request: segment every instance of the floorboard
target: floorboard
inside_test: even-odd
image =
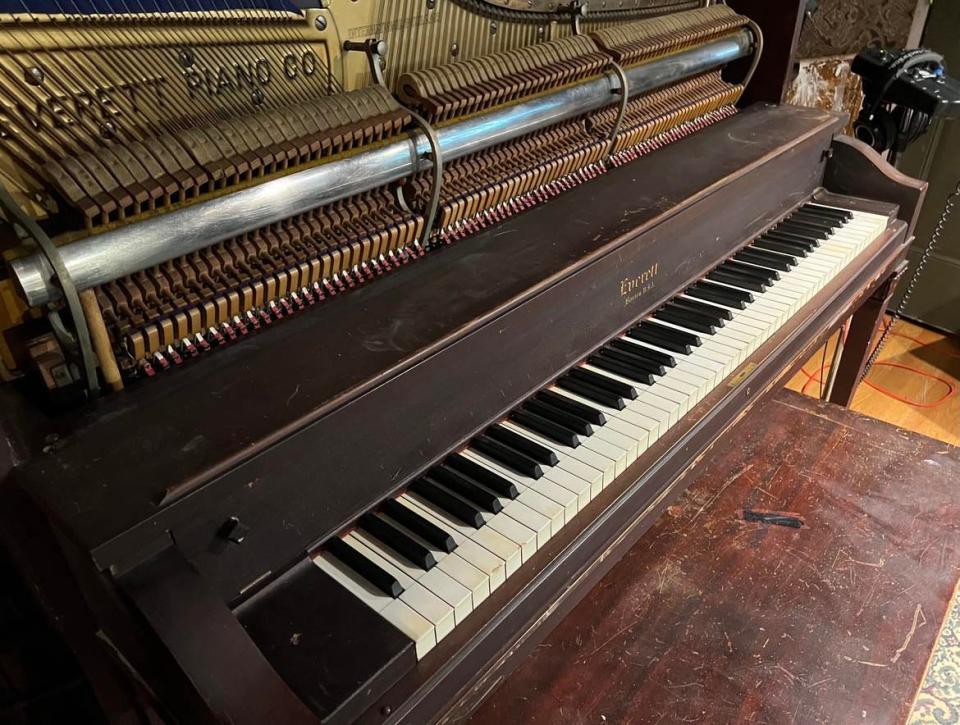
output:
[[[875,366],[857,392],[851,409],[909,430],[956,445],[960,443],[960,340],[900,319],[895,324]],[[814,355],[788,384],[789,389],[815,396],[819,394],[820,369],[829,370],[837,335],[826,346]]]

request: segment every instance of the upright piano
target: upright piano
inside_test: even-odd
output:
[[[853,324],[834,384],[834,400],[848,400],[860,376],[874,324],[905,256],[925,188],[843,133],[843,120],[826,111],[777,105],[796,27],[759,3],[694,0],[629,0],[618,5],[502,0],[326,0],[314,8],[139,6],[81,16],[77,8],[2,16],[0,99],[2,432],[0,512],[6,554],[74,654],[107,719],[118,722],[430,722],[468,715],[682,492],[679,476],[728,440],[725,432],[852,315]]]

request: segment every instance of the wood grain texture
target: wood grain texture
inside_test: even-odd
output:
[[[955,445],[960,446],[960,395],[955,394],[939,404],[935,403],[946,395],[950,386],[960,392],[960,340],[900,319],[896,322],[876,365],[856,392],[852,405],[853,410],[915,432]],[[821,349],[803,366],[807,373],[798,372],[787,385],[789,389],[816,397],[819,393],[819,370],[825,358]],[[835,347],[835,335],[826,346],[825,369],[829,369]]]
[[[755,414],[741,421],[728,439],[740,443],[714,452],[682,499],[648,532],[509,679],[490,696],[471,721],[475,725],[505,721],[565,723],[596,722],[897,722],[907,714],[960,570],[960,505],[955,482],[960,476],[960,451],[843,409],[783,391]],[[743,521],[744,510],[784,513],[802,520],[802,528]]]

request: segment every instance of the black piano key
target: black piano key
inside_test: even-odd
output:
[[[812,252],[817,248],[816,244],[808,240],[802,240],[798,238],[791,238],[787,235],[772,233],[767,233],[761,237],[759,241],[768,241],[787,246],[798,251],[802,250],[805,255]]]
[[[793,212],[789,218],[790,220],[819,229],[831,234],[842,225],[837,221],[826,220],[803,212]]]
[[[557,380],[557,386],[581,397],[602,405],[618,410],[623,410],[626,406],[625,402],[623,398],[605,389],[597,387],[576,379],[568,377],[564,377]]]
[[[769,284],[780,279],[779,273],[775,270],[762,268],[752,265],[734,260],[727,260],[719,267],[726,271],[734,270],[745,275],[764,281]]]
[[[658,363],[648,358],[626,352],[612,345],[608,345],[600,350],[596,355],[602,358],[606,358],[624,363],[641,372],[645,372],[653,376],[661,376],[666,374],[666,366]]]
[[[638,395],[637,391],[632,385],[613,379],[590,370],[579,368],[575,368],[566,373],[569,377],[608,391],[622,398],[629,399],[636,399]]]
[[[614,339],[609,342],[608,346],[631,355],[639,357],[669,368],[676,367],[677,363],[675,358],[667,353],[643,347],[622,339]]]
[[[747,300],[727,294],[727,289],[731,292],[739,292],[739,290],[731,290],[727,287],[722,287],[719,285],[712,285],[708,286],[702,283],[699,283],[687,288],[687,294],[709,302],[714,302],[719,305],[725,305],[733,308],[737,310],[743,310],[747,309],[747,304],[753,301],[753,295]]]
[[[393,576],[365,557],[338,537],[334,537],[325,546],[326,550],[381,591],[394,598],[398,598],[403,592],[403,588]]]
[[[591,436],[594,431],[592,423],[587,419],[538,399],[531,399],[523,404],[523,409],[547,419],[581,436]],[[603,414],[597,411],[601,416]]]
[[[794,259],[798,257],[808,257],[808,249],[787,243],[780,242],[772,239],[759,239],[752,243],[752,247],[787,255]]]
[[[761,250],[745,249],[737,253],[734,258],[739,261],[766,267],[783,272],[789,272],[795,265],[790,259],[786,258],[782,255],[778,255],[771,253],[766,253]]]
[[[538,462],[510,447],[486,435],[480,435],[473,439],[470,445],[507,468],[537,480],[543,476],[543,471]]]
[[[432,552],[421,544],[387,522],[373,514],[368,513],[361,516],[357,522],[357,526],[422,569],[428,570],[435,566],[437,562]]]
[[[429,478],[441,484],[453,492],[466,499],[480,508],[493,514],[499,513],[503,508],[502,504],[495,494],[485,489],[456,470],[441,464],[431,469],[428,473]]]
[[[692,353],[693,348],[692,346],[658,334],[648,329],[643,329],[636,327],[627,331],[626,335],[632,338],[679,354],[688,355]]]
[[[575,416],[593,425],[603,426],[607,423],[603,412],[585,404],[570,399],[553,391],[546,390],[537,393],[536,399],[560,410]]]
[[[275,580],[263,595],[251,598],[235,612],[242,626],[276,672],[322,722],[354,722],[417,664],[415,644],[379,613],[361,602],[353,593],[308,558],[304,558]],[[275,722],[284,721],[278,712]]]
[[[430,479],[422,477],[413,481],[409,486],[410,490],[444,511],[459,521],[474,528],[478,529],[485,525],[485,520],[481,512],[478,508],[454,495]]]
[[[638,329],[647,331],[656,337],[674,342],[679,345],[687,346],[691,348],[700,346],[702,342],[699,336],[691,332],[682,331],[649,319],[640,322],[634,329]]]
[[[761,293],[767,289],[767,285],[761,281],[754,278],[749,278],[729,272],[717,269],[711,272],[707,275],[707,279],[726,284]]]
[[[837,219],[845,222],[853,219],[853,215],[850,211],[841,209],[834,207],[829,207],[817,204],[812,202],[808,202],[801,207],[805,212],[825,217]]]
[[[455,540],[445,531],[406,506],[393,499],[389,499],[382,504],[381,509],[386,515],[438,549],[447,553],[453,552],[457,546]]]
[[[775,230],[796,234],[801,236],[818,240],[823,240],[829,237],[829,233],[823,230],[802,222],[787,219],[776,225]]]
[[[487,435],[538,462],[544,465],[553,466],[557,465],[558,461],[556,454],[548,448],[517,433],[499,424],[493,424],[487,430]]]
[[[804,235],[793,232],[778,229],[774,229],[764,233],[760,238],[766,238],[798,244],[802,246],[809,251],[812,251],[819,246],[819,240],[808,235]]]
[[[581,442],[578,435],[564,426],[522,408],[511,412],[510,419],[519,425],[548,439],[562,445],[572,448],[577,448]]]
[[[447,465],[472,479],[482,484],[499,495],[511,499],[516,499],[519,495],[519,491],[514,483],[493,471],[458,453],[453,453],[444,460]]]
[[[728,309],[720,307],[684,297],[675,297],[669,304],[685,309],[689,309],[705,315],[713,316],[722,322],[732,320],[734,314]]]
[[[680,326],[706,334],[711,335],[716,334],[718,327],[715,321],[691,311],[668,307],[666,307],[654,312],[653,317]]]
[[[595,355],[588,358],[588,363],[598,368],[619,376],[647,385],[653,385],[656,378],[652,373],[641,368],[622,361],[619,361],[606,356]]]
[[[706,279],[704,279],[694,284],[690,289],[707,289],[714,293],[722,295],[726,297],[739,300],[748,304],[753,302],[753,293],[746,290],[736,290]]]

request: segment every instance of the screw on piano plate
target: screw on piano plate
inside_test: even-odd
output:
[[[381,709],[380,713],[384,716],[389,716],[392,712],[392,708],[388,705],[384,705]]]
[[[427,5],[427,10],[431,10],[435,9],[436,5],[436,0],[427,0],[426,6]]]
[[[249,527],[245,526],[236,516],[232,516],[218,529],[218,535],[222,538],[233,543],[239,544],[243,542],[249,532]]]
[[[38,66],[31,66],[24,69],[25,80],[28,84],[36,86],[40,85],[45,79],[45,75],[42,69]]]
[[[458,43],[454,41],[450,46],[450,55],[455,58],[459,55],[460,49]]]
[[[495,35],[496,34],[498,29],[498,25],[496,21],[491,21],[490,23],[489,30],[491,35]]]
[[[327,27],[327,20],[325,16],[326,15],[318,14],[315,20],[315,25],[316,29],[320,31],[324,31]]]
[[[191,67],[195,61],[195,57],[193,49],[188,47],[184,47],[179,49],[177,57],[180,65],[185,68]]]
[[[100,133],[101,137],[107,140],[113,139],[116,135],[116,125],[110,121],[105,121],[100,124]]]
[[[254,88],[251,92],[251,100],[254,105],[262,105],[265,99],[263,91],[259,88]]]

